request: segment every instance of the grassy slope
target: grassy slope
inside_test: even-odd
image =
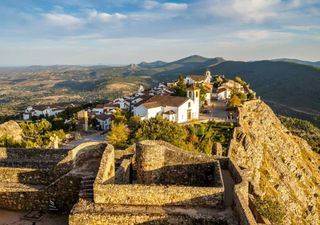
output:
[[[284,114],[296,113],[296,116],[304,113],[304,118],[318,120],[317,116],[319,115],[320,109],[320,97],[319,93],[320,81],[320,69],[305,65],[286,62],[260,61],[254,62],[246,62],[226,61],[210,68],[213,74],[224,74],[229,78],[239,75],[245,80],[250,83],[251,87],[265,100],[275,109],[280,113],[284,111]]]

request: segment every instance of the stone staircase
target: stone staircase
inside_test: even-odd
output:
[[[95,176],[91,175],[87,175],[89,176],[84,176],[81,182],[81,186],[79,194],[79,197],[88,201],[93,201],[93,185],[95,180]]]

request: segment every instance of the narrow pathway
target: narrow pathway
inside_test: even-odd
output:
[[[83,143],[88,142],[105,142],[106,140],[106,136],[105,134],[101,135],[100,133],[95,133],[90,135],[84,136],[81,139],[72,141],[65,146],[63,147],[72,148],[73,148]]]
[[[225,207],[229,207],[232,206],[233,202],[233,192],[235,183],[229,171],[227,170],[222,170],[222,173],[224,185],[225,190],[224,201]]]

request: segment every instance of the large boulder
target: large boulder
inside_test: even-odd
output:
[[[0,124],[0,138],[6,137],[11,138],[15,141],[19,142],[20,141],[22,140],[23,132],[23,131],[17,122],[13,121],[9,121],[2,124]]]

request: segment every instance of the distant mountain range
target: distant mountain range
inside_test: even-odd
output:
[[[138,88],[139,84],[150,86],[155,85],[159,82],[167,82],[176,79],[179,75],[202,74],[208,69],[214,74],[222,74],[231,79],[238,75],[248,82],[255,91],[278,113],[309,120],[320,125],[320,61],[312,62],[293,59],[279,59],[247,62],[226,60],[220,57],[208,58],[197,55],[193,55],[173,62],[155,61],[123,66],[105,66],[101,65],[93,66],[62,65],[46,66],[36,66],[12,68],[0,68],[0,90],[11,90],[10,95],[0,95],[0,101],[10,105],[14,98],[15,106],[10,107],[22,106],[26,101],[22,93],[28,93],[28,99],[32,99],[41,104],[41,96],[47,97],[52,96],[60,97],[58,101],[72,99],[77,99],[85,101],[92,100],[96,98],[100,99],[117,96],[123,93],[132,91]],[[37,98],[31,97],[37,95]]]
[[[295,59],[281,58],[279,59],[274,59],[271,61],[275,61],[288,62],[300,64],[312,66],[320,68],[320,61],[310,62],[312,61],[306,61]]]
[[[135,74],[150,74],[159,81],[168,81],[174,79],[179,75],[196,74],[203,74],[207,68],[214,74],[224,74],[227,78],[232,79],[236,76],[240,76],[249,83],[254,90],[277,112],[286,115],[307,119],[320,125],[320,62],[312,62],[293,59],[279,59],[248,62],[238,61],[232,61],[226,60],[220,57],[214,58],[207,58],[195,55],[175,61],[167,63],[163,62],[147,63],[139,64]],[[153,66],[159,63],[159,66]]]

